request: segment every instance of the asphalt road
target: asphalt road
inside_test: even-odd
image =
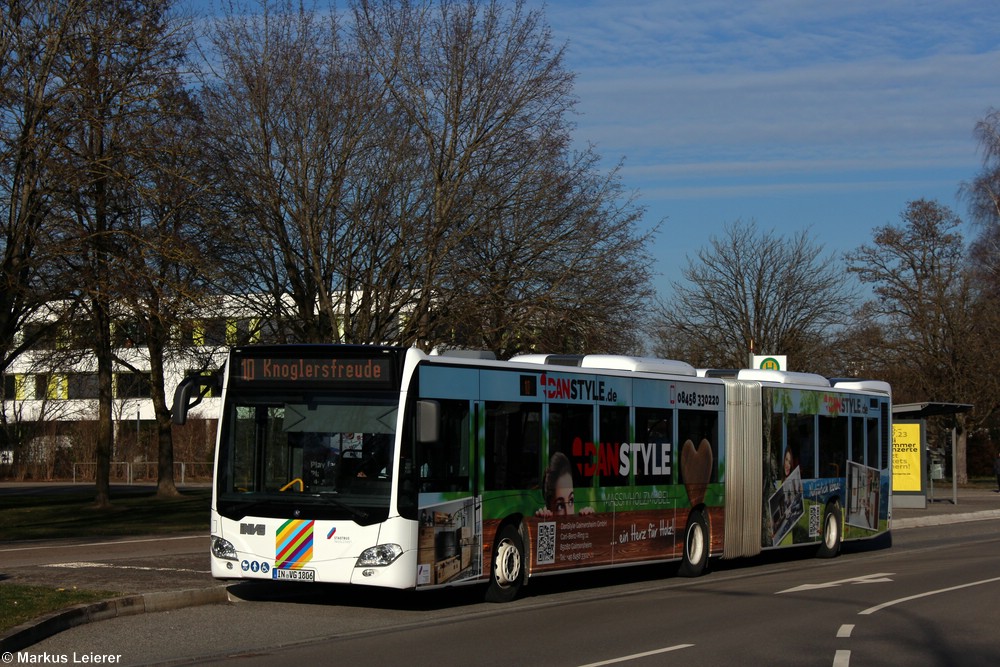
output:
[[[212,586],[217,583],[211,576],[209,562],[210,537],[204,533],[165,536],[105,539],[40,540],[0,544],[0,577],[19,583],[108,590],[122,595]]]
[[[117,659],[117,664],[206,664],[271,665],[279,663],[334,661],[345,664],[488,665],[533,664],[558,665],[723,665],[738,664],[854,666],[873,665],[1000,665],[993,610],[1000,591],[1000,523],[994,519],[897,531],[892,549],[848,552],[833,560],[816,560],[789,553],[733,563],[716,562],[708,575],[697,580],[678,579],[668,568],[634,568],[600,575],[600,585],[587,573],[533,581],[524,598],[503,606],[481,603],[481,587],[418,594],[309,585],[239,585],[230,588],[233,604],[205,606],[112,619],[70,629],[26,649],[31,656],[103,656]]]

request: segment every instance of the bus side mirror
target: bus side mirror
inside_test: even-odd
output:
[[[177,425],[182,425],[186,423],[188,411],[200,403],[210,390],[218,391],[220,380],[217,376],[206,376],[194,375],[183,379],[175,390],[172,408],[172,422]],[[192,398],[197,390],[197,395]]]
[[[439,438],[440,406],[437,401],[423,400],[416,401],[416,433],[418,442],[423,443],[436,442]]]

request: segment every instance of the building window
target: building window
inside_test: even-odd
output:
[[[64,400],[68,398],[67,387],[67,379],[65,375],[51,374],[38,374],[34,376],[35,381],[34,398],[39,399]]]
[[[119,399],[144,398],[151,398],[151,376],[147,373],[119,373],[114,376],[115,382],[115,397]]]
[[[75,373],[67,376],[68,382],[68,397],[71,399],[97,399],[99,392],[98,377],[96,373]]]

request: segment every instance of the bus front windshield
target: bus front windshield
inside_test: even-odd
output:
[[[382,520],[388,515],[394,437],[398,405],[395,401],[352,399],[318,400],[318,396],[310,396],[308,401],[292,398],[281,401],[239,399],[229,406],[220,455],[218,481],[218,511],[235,520],[247,515],[282,517],[293,509],[297,517],[323,519],[351,518],[365,524]]]

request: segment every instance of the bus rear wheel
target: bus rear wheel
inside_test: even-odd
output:
[[[827,505],[824,518],[823,525],[822,539],[816,555],[820,558],[832,558],[838,555],[841,546],[842,538],[842,517],[839,503],[832,502]]]
[[[517,595],[522,584],[524,571],[524,550],[522,538],[516,526],[508,523],[499,533],[494,546],[493,555],[492,575],[486,594],[486,602],[507,602],[513,600]]]
[[[689,516],[684,535],[683,559],[678,574],[683,577],[700,577],[705,571],[709,553],[709,526],[703,510],[694,510]]]

